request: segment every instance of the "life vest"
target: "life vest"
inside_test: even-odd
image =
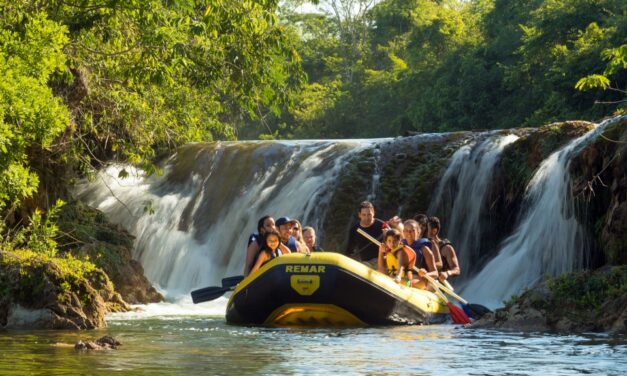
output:
[[[277,248],[273,253],[271,250],[267,249],[262,250],[261,252],[265,252],[270,256],[262,265],[266,264],[268,262],[273,259],[278,257],[282,255],[282,252],[280,248]]]
[[[287,242],[282,244],[286,245],[289,248],[291,252],[297,252],[298,249],[297,244],[296,238],[292,236],[290,236]]]
[[[264,243],[265,245],[264,236],[259,234],[254,233],[250,235],[248,240],[247,247],[254,241],[258,243],[261,249]]]
[[[416,258],[416,254],[409,246],[404,246],[395,252],[387,252],[384,256],[389,275],[394,276],[400,268],[399,261],[397,256],[398,252],[404,252],[405,256],[404,259],[408,260],[407,265],[410,265],[404,269],[406,274],[408,268],[409,270],[414,262],[415,263]]]
[[[415,241],[410,245],[407,245],[415,252],[416,256],[416,262],[415,264],[417,268],[422,268],[428,270],[424,256],[422,253],[421,248],[425,246],[432,250],[432,244],[428,238],[422,238]]]

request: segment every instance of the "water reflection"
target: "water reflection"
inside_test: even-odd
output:
[[[124,375],[145,374],[218,374],[241,375],[266,374],[485,374],[491,375],[512,374],[536,374],[567,375],[583,373],[618,375],[627,373],[627,339],[603,335],[567,336],[470,330],[450,325],[352,329],[279,329],[226,326],[223,318],[190,316],[110,321],[109,329],[80,332],[45,331],[35,332],[0,332],[0,375],[46,374],[54,375],[79,374],[108,374],[121,371]],[[72,347],[79,339],[94,339],[106,334],[113,335],[124,343],[118,350],[77,352]]]

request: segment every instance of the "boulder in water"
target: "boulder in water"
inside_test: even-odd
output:
[[[117,349],[117,347],[121,345],[121,342],[110,336],[104,336],[94,341],[89,340],[85,341],[80,340],[74,345],[75,350],[96,350]]]

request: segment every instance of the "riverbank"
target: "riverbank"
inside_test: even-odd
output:
[[[506,303],[504,307],[486,315],[471,326],[475,328],[538,332],[565,332],[569,333],[602,332],[627,334],[627,265],[612,267],[608,266],[595,271],[568,273],[555,278],[550,278],[536,286],[523,292],[520,296],[515,296]]]
[[[7,249],[0,250],[0,329],[94,329],[106,326],[105,315],[111,312],[124,312],[130,309],[129,304],[143,304],[162,301],[163,297],[159,294],[145,277],[141,265],[131,257],[133,239],[127,232],[108,222],[102,213],[77,201],[63,205],[60,210],[57,227],[46,222],[40,227],[33,225],[17,236],[29,237],[31,248]],[[56,243],[37,246],[37,237],[43,228],[56,238]]]

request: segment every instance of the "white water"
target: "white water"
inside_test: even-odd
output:
[[[540,281],[546,275],[554,276],[582,268],[586,243],[583,231],[574,214],[574,202],[571,190],[569,168],[571,158],[575,153],[603,130],[610,121],[601,124],[586,134],[574,140],[544,160],[528,184],[523,204],[524,212],[513,233],[502,244],[497,256],[488,263],[463,289],[463,295],[467,300],[478,301],[485,305],[492,307],[501,306],[503,301]]]
[[[331,196],[338,172],[352,154],[372,145],[375,141],[354,140],[341,142],[321,141],[290,143],[273,143],[251,142],[193,145],[180,152],[181,163],[170,164],[164,176],[144,178],[140,172],[133,171],[130,178],[121,180],[117,178],[121,166],[111,167],[98,175],[99,182],[84,184],[78,187],[78,195],[89,204],[106,213],[111,221],[123,225],[136,239],[133,255],[143,265],[147,278],[165,292],[169,300],[186,295],[195,288],[217,284],[223,276],[241,274],[248,235],[256,231],[257,219],[266,214],[299,218],[304,224],[318,228]],[[144,209],[150,200],[155,211],[152,215],[145,213]],[[182,173],[183,178],[168,178]]]
[[[519,139],[516,135],[511,134],[502,136],[490,136],[486,139],[478,143],[473,143],[463,146],[455,152],[437,187],[428,213],[436,213],[441,206],[447,206],[444,210],[449,219],[443,223],[446,237],[451,240],[456,248],[460,263],[467,270],[471,266],[473,261],[482,250],[480,241],[482,230],[481,214],[485,209],[485,198],[493,181],[494,166],[498,162],[505,147]]]

